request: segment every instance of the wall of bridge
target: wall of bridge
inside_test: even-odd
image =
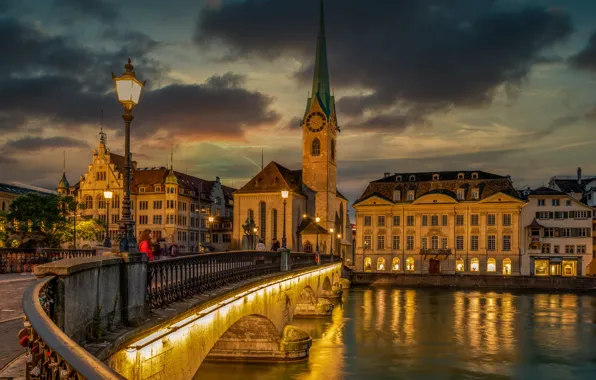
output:
[[[307,269],[281,274],[232,291],[223,298],[198,306],[189,313],[163,324],[148,336],[140,337],[108,359],[108,365],[128,379],[161,379],[176,380],[191,379],[209,352],[222,335],[235,323],[246,316],[255,315],[264,317],[271,321],[280,335],[286,325],[291,323],[298,303],[303,302],[300,296],[304,289],[310,288],[318,298],[326,279],[332,284],[338,283],[341,276],[341,264],[337,263],[322,266],[315,269]]]

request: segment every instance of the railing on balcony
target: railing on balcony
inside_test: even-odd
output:
[[[53,261],[69,258],[88,257],[96,255],[96,251],[91,249],[87,250],[81,249],[74,250],[70,249],[56,249],[36,248],[32,249],[12,248],[0,248],[0,273],[13,273],[32,272],[35,265],[44,264]]]
[[[27,319],[25,323],[25,331],[28,338],[26,361],[26,379],[116,379],[120,380],[124,378],[85,350],[65,334],[53,321],[53,313],[55,302],[55,296],[56,276],[50,276],[42,279],[31,285],[26,291],[23,297],[23,309]]]
[[[450,255],[452,252],[450,248],[445,248],[443,249],[421,249],[419,253],[422,255]]]

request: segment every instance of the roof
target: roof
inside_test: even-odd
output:
[[[446,171],[438,172],[396,173],[370,183],[355,204],[359,203],[372,196],[378,196],[393,203],[393,191],[400,191],[400,202],[407,202],[407,192],[414,191],[414,200],[428,194],[443,194],[456,199],[458,190],[464,190],[463,201],[476,201],[485,199],[497,193],[503,193],[518,199],[520,194],[515,190],[509,177],[481,171]],[[479,189],[479,199],[472,199],[472,189]],[[472,179],[472,173],[477,173],[477,178]],[[433,180],[433,175],[438,175],[439,179]],[[463,178],[458,178],[459,174],[463,174]]]
[[[124,168],[125,164],[125,157],[111,152],[109,154],[110,158],[110,162],[114,164],[117,168],[122,169]]]
[[[531,224],[526,227],[529,228],[527,227],[531,228],[541,228],[545,227],[543,226],[534,218]]]
[[[338,189],[336,187],[336,196],[347,201],[349,200],[341,193],[340,193]]]
[[[11,184],[0,182],[0,192],[4,192],[17,195],[21,195],[33,192],[43,195],[57,194],[53,191],[33,186],[17,184],[13,183]]]
[[[312,97],[309,99],[306,112],[308,112],[313,98],[316,98],[319,104],[328,117],[332,114],[332,110],[331,105],[332,101],[331,96],[329,75],[327,55],[326,44],[324,9],[323,1],[320,2],[320,13],[319,26],[317,40],[317,45],[314,70],[312,92]]]
[[[302,170],[290,170],[277,163],[272,160],[266,167],[235,193],[246,193],[269,192],[280,192],[283,190],[288,190],[294,193],[302,194]]]
[[[555,185],[562,191],[568,194],[572,192],[577,193],[583,193],[587,184],[591,182],[596,179],[596,177],[588,177],[582,178],[578,183],[578,179],[557,179],[555,176],[551,181],[551,185]]]
[[[531,191],[530,192],[529,196],[568,196],[568,194],[551,188],[545,187],[541,187]]]

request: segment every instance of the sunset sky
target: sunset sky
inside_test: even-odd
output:
[[[54,189],[61,176],[63,150],[67,156],[67,177],[73,185],[86,170],[98,141],[102,109],[109,147],[116,153],[123,153],[122,111],[114,96],[111,73],[122,74],[127,57],[131,57],[138,77],[149,84],[134,112],[132,152],[141,167],[167,165],[172,144],[175,169],[210,180],[219,175],[225,184],[239,188],[260,169],[262,148],[266,163],[272,160],[292,169],[300,168],[301,130],[299,126],[310,87],[317,32],[319,0],[1,0],[0,11],[0,181],[18,181]],[[335,94],[342,131],[338,141],[339,189],[354,202],[368,182],[390,172],[457,170],[481,170],[512,176],[516,187],[545,185],[552,175],[574,174],[579,165],[585,174],[596,174],[596,0],[325,0],[327,41],[331,81]]]

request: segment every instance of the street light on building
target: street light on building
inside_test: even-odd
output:
[[[214,217],[213,216],[209,216],[208,221],[209,219],[210,238],[209,240],[211,245],[213,243],[212,238],[212,226],[214,221]]]
[[[333,242],[334,238],[333,231],[334,233],[334,228],[330,228],[329,231],[330,231],[331,241],[330,254],[333,255]]]
[[[125,152],[124,175],[124,194],[122,210],[122,218],[121,223],[123,224],[122,235],[120,241],[120,252],[136,253],[138,251],[134,229],[134,222],[131,217],[131,207],[130,203],[131,181],[130,132],[130,126],[133,119],[132,110],[139,102],[142,89],[146,83],[136,79],[136,75],[129,57],[128,62],[125,66],[125,71],[120,77],[116,77],[112,72],[112,77],[114,81],[117,98],[124,108],[124,113],[122,117],[125,123]]]
[[[338,253],[341,254],[341,249],[340,251],[339,245],[341,245],[341,237],[342,237],[341,233],[339,233],[337,234],[338,244]]]
[[[287,199],[289,196],[289,192],[284,190],[285,191],[281,191],[281,193],[283,200],[283,224],[282,243],[282,248],[286,250],[286,207]]]
[[[316,253],[319,253],[319,249],[318,236],[319,228],[320,217],[316,216],[315,220],[316,222]]]
[[[253,249],[256,249],[257,241],[258,227],[255,226],[253,229],[253,237],[254,235],[253,242],[254,240],[253,245],[254,245]]]
[[[110,205],[113,194],[109,187],[109,182],[107,186],[107,187],[104,191],[104,198],[106,201],[106,208],[107,212],[106,219],[106,236],[104,242],[104,247],[109,248],[111,248],[111,242],[109,234],[110,214]]]

